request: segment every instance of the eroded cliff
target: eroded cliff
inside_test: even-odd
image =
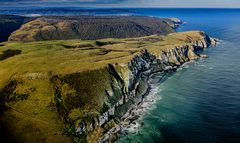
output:
[[[0,75],[5,78],[0,79],[1,85],[1,106],[4,110],[4,114],[1,118],[2,123],[9,126],[9,128],[15,136],[21,136],[19,141],[30,141],[36,138],[44,142],[68,142],[66,135],[72,138],[74,142],[96,142],[101,139],[103,141],[109,141],[117,139],[114,133],[119,131],[117,127],[119,122],[124,119],[134,105],[141,103],[151,88],[148,82],[149,75],[157,72],[163,74],[172,71],[185,62],[202,57],[197,52],[211,45],[215,45],[217,41],[209,37],[204,32],[192,31],[191,32],[173,33],[166,36],[158,36],[156,35],[138,38],[120,39],[107,39],[95,41],[83,41],[79,40],[59,41],[53,41],[26,43],[4,43],[1,52],[7,49],[21,50],[21,53],[0,61],[1,70]],[[19,132],[27,127],[26,132],[20,134]],[[47,126],[53,125],[51,131]],[[26,122],[26,115],[30,120]],[[31,133],[31,137],[27,136]]]

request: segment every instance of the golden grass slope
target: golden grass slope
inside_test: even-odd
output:
[[[190,31],[192,32],[177,33],[173,33],[166,36],[159,36],[155,35],[139,38],[119,39],[87,40],[60,40],[52,41],[30,42],[26,43],[22,42],[9,42],[1,43],[0,50],[0,55],[7,50],[21,50],[20,54],[8,58],[0,61],[0,89],[3,89],[8,85],[10,81],[16,81],[17,83],[9,99],[13,99],[7,102],[7,106],[11,110],[7,110],[1,118],[0,123],[6,125],[12,136],[20,142],[69,142],[71,141],[67,136],[63,135],[63,128],[64,124],[58,115],[54,103],[54,91],[50,79],[55,75],[63,76],[75,73],[85,73],[80,77],[83,82],[79,84],[81,90],[89,89],[94,96],[90,99],[86,99],[85,110],[91,111],[95,111],[102,101],[98,99],[105,100],[95,96],[101,88],[97,88],[103,86],[107,86],[106,74],[103,68],[110,64],[122,64],[126,65],[134,56],[140,54],[143,49],[146,49],[154,55],[159,55],[162,51],[166,51],[177,46],[192,44],[191,41],[202,40],[203,36],[203,33],[198,31]],[[104,81],[102,82],[94,82],[94,78],[97,81]],[[88,73],[88,71],[97,71],[95,72]],[[23,97],[28,94],[27,98]],[[83,95],[83,100],[86,95]],[[62,87],[67,89],[69,87]]]
[[[24,76],[27,78],[31,78],[31,76],[41,77],[48,76],[50,73],[54,75],[59,74],[66,74],[91,70],[102,68],[108,64],[117,63],[127,63],[137,54],[143,49],[146,49],[156,55],[164,51],[177,46],[189,44],[189,38],[197,40],[202,38],[201,32],[195,31],[190,32],[169,34],[168,36],[157,36],[155,35],[146,37],[125,39],[106,39],[98,41],[104,44],[99,46],[97,42],[93,40],[61,40],[51,41],[31,42],[27,43],[17,42],[7,42],[2,44],[4,45],[0,47],[0,52],[2,52],[9,49],[14,50],[20,50],[23,52],[21,54],[7,59],[0,62],[0,77],[4,77],[0,79],[0,88],[9,78],[14,77]]]

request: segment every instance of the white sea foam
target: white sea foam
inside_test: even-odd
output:
[[[183,69],[184,68],[180,67],[176,70],[179,71]]]
[[[125,131],[126,131],[130,133],[138,133],[138,131],[140,127],[140,121],[141,123],[144,116],[145,115],[149,113],[148,111],[156,108],[156,106],[154,106],[156,102],[162,99],[162,97],[158,95],[161,90],[160,90],[159,86],[155,85],[155,87],[153,84],[153,87],[148,96],[144,98],[142,103],[136,108],[131,113],[140,117],[131,123],[124,126],[122,126],[124,132]],[[130,117],[131,119],[131,116]]]
[[[139,131],[140,125],[138,122],[133,122],[133,123],[127,126],[124,130],[131,133],[137,133]]]

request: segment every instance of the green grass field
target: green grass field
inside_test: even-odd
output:
[[[1,118],[1,122],[7,125],[13,136],[20,141],[39,142],[40,139],[44,142],[70,142],[71,140],[63,134],[63,122],[56,109],[54,102],[54,86],[51,80],[53,76],[57,76],[63,79],[66,84],[61,86],[61,90],[66,96],[64,100],[66,105],[70,112],[69,116],[74,115],[74,110],[77,109],[91,113],[98,112],[105,100],[102,96],[105,88],[108,88],[110,80],[105,68],[109,64],[114,64],[125,65],[136,55],[140,54],[143,49],[146,49],[154,55],[159,55],[162,51],[166,51],[177,46],[190,44],[189,41],[200,40],[202,37],[201,32],[193,31],[182,33],[175,33],[164,36],[158,36],[156,35],[138,38],[120,39],[85,40],[60,40],[52,41],[30,42],[25,43],[21,42],[9,42],[1,43],[0,48],[0,58],[7,51],[22,51],[15,54],[10,54],[8,58],[4,57],[0,62],[0,91],[8,91],[9,93],[1,95],[0,102],[9,108]],[[16,81],[13,90],[4,90],[11,81]],[[88,140],[94,140],[94,135]],[[96,134],[102,131],[95,130]],[[74,82],[76,76],[79,78]]]

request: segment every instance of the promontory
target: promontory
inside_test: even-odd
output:
[[[8,42],[4,42],[0,44],[0,104],[1,113],[0,120],[2,130],[8,133],[5,137],[14,141],[21,142],[96,142],[105,134],[119,123],[123,117],[134,104],[140,103],[150,89],[148,82],[149,75],[156,73],[162,74],[173,71],[184,63],[202,57],[199,53],[203,49],[216,44],[216,40],[208,36],[205,32],[199,31],[192,31],[176,33],[174,30],[175,26],[174,22],[168,19],[147,18],[152,22],[149,26],[145,21],[140,21],[141,17],[118,17],[117,22],[111,23],[112,17],[103,17],[109,21],[107,24],[101,17],[95,21],[101,25],[95,24],[93,19],[85,17],[83,23],[79,27],[79,21],[74,19],[74,17],[67,18],[59,17],[41,17],[25,24],[11,35]],[[114,136],[109,135],[107,141],[115,140]],[[106,29],[106,26],[109,31],[101,31],[102,28]],[[130,22],[134,19],[139,22]],[[92,34],[85,31],[92,31]]]

